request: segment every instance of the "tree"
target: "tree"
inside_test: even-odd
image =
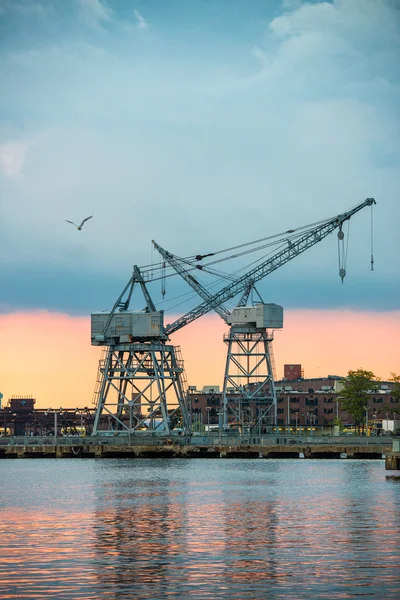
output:
[[[368,371],[361,369],[354,371],[349,370],[347,377],[342,381],[343,387],[340,393],[342,399],[341,408],[353,417],[355,426],[359,429],[363,424],[365,419],[366,413],[365,407],[368,407],[368,403],[371,393],[377,392],[378,386],[378,380],[372,371]]]
[[[391,391],[391,396],[397,400],[398,402],[400,399],[400,375],[396,375],[398,374],[392,372],[389,381],[394,382],[394,385]]]
[[[391,378],[388,380],[394,383],[394,385],[391,391],[391,395],[395,400],[396,401],[400,401],[400,375],[396,375],[398,374],[392,372],[391,374]],[[400,434],[400,428],[395,428],[393,434],[399,436]],[[395,413],[394,415],[394,420],[395,418]],[[390,408],[393,409],[393,407]]]

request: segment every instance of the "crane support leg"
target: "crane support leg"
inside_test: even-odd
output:
[[[117,435],[131,435],[144,430],[169,434],[171,430],[178,426],[187,434],[190,430],[190,426],[186,403],[185,383],[183,362],[180,357],[179,349],[171,345],[151,343],[140,343],[122,344],[110,347],[108,354],[99,361],[99,383],[96,401],[97,407],[93,435],[107,433]]]
[[[231,327],[229,334],[224,336],[224,340],[227,345],[227,355],[222,397],[223,403],[223,426],[224,430],[234,427],[241,431],[252,432],[261,434],[272,432],[277,422],[277,401],[274,382],[273,367],[270,354],[272,336],[266,329],[240,325]]]

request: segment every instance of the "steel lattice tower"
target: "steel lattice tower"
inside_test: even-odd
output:
[[[107,415],[108,430],[120,430],[130,434],[144,429],[163,432],[169,435],[172,425],[180,421],[184,431],[189,431],[189,423],[185,404],[184,373],[183,361],[180,357],[180,349],[171,345],[151,342],[111,346],[99,363],[98,380],[96,399],[97,408],[93,433],[98,434],[101,416]]]
[[[246,325],[231,326],[229,333],[224,336],[224,341],[227,345],[227,356],[223,387],[223,425],[226,430],[231,415],[242,426],[246,421],[255,423],[256,429],[261,433],[266,429],[270,431],[277,425],[277,401],[274,382],[273,367],[271,355],[271,345],[273,338],[273,333],[268,331],[264,328],[259,328]],[[253,420],[252,410],[256,411]]]
[[[139,268],[135,266],[132,278],[119,297],[111,311],[91,313],[92,344],[105,347],[99,363],[94,402],[97,407],[93,431],[93,435],[105,432],[114,433],[122,432],[129,436],[143,430],[168,434],[178,423],[186,434],[191,431],[186,406],[186,398],[184,366],[179,347],[168,344],[168,337],[165,333],[163,321],[163,311],[157,311],[147,289]],[[147,307],[141,311],[128,311],[133,289],[136,284],[140,285]]]

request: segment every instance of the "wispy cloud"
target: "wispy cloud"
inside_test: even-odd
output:
[[[148,27],[148,23],[136,8],[134,11],[134,13],[137,23],[138,30],[139,29],[147,29]]]
[[[112,11],[110,7],[104,2],[100,0],[78,0],[79,7],[81,19],[85,21],[89,25],[93,27],[101,27],[105,23],[110,22],[112,18]]]
[[[398,214],[399,165],[398,64],[399,34],[393,24],[398,23],[398,10],[392,0],[335,0],[331,2],[285,2],[286,12],[258,9],[257,17],[248,14],[243,3],[192,1],[196,7],[183,17],[180,12],[147,9],[145,3],[83,0],[65,4],[53,1],[54,10],[33,29],[30,19],[15,12],[9,14],[19,35],[5,38],[0,63],[2,78],[0,142],[1,147],[0,170],[8,201],[1,210],[3,223],[2,260],[11,274],[18,268],[35,274],[36,297],[17,287],[25,275],[6,288],[10,306],[29,296],[29,306],[48,305],[46,286],[38,283],[37,272],[71,272],[71,288],[79,289],[80,306],[90,306],[91,291],[81,289],[87,272],[112,273],[123,280],[134,259],[137,264],[149,263],[150,239],[155,239],[172,251],[193,254],[228,246],[232,230],[240,241],[264,236],[265,226],[272,233],[334,215],[368,196],[376,196],[376,273],[369,274],[366,237],[369,230],[366,211],[353,221],[349,249],[348,280],[337,291],[335,249],[329,240],[270,278],[268,292],[278,303],[299,306],[363,306],[387,310],[399,303],[396,275],[400,268],[394,215]],[[96,220],[83,236],[75,236],[63,219],[74,214],[96,214]],[[156,218],[142,220],[132,241],[131,228],[146,204],[152,206]],[[52,306],[69,309],[73,302],[61,286]],[[111,197],[121,218],[110,223],[108,217]],[[25,162],[24,149],[9,143],[29,141]],[[106,309],[109,296],[105,295],[96,307]],[[170,291],[182,287],[171,277]],[[108,289],[101,279],[98,290]],[[118,238],[118,261],[114,241]]]
[[[17,177],[21,175],[28,145],[20,142],[12,142],[8,143],[0,144],[0,168],[2,172],[6,177],[13,178]]]
[[[5,14],[9,12],[13,12],[28,16],[35,15],[39,17],[44,16],[53,8],[48,4],[43,4],[39,2],[31,2],[25,3],[21,2],[17,2],[10,0],[0,0],[0,16]]]

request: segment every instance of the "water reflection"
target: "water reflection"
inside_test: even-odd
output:
[[[0,506],[1,532],[0,598],[233,598],[347,598],[361,595],[365,598],[400,598],[400,524],[399,520],[400,488],[397,481],[387,479],[381,462],[343,461],[282,461],[132,460],[88,461],[20,461],[2,493]]]

